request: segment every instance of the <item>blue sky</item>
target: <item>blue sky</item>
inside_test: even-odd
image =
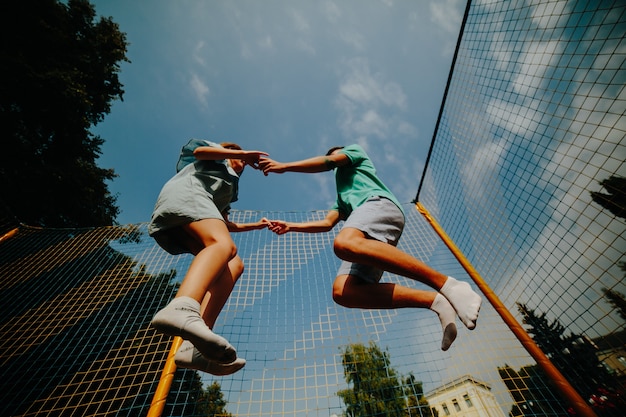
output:
[[[244,148],[265,151],[278,161],[301,159],[323,153],[331,146],[358,143],[364,146],[374,161],[380,175],[403,203],[412,201],[416,193],[440,107],[465,5],[464,1],[366,0],[323,1],[296,0],[176,1],[155,0],[147,1],[98,0],[92,2],[100,16],[111,16],[127,36],[129,63],[123,63],[120,78],[125,90],[124,101],[115,102],[109,115],[91,131],[105,139],[98,165],[116,170],[119,177],[109,184],[121,210],[118,221],[123,224],[148,221],[160,187],[172,175],[180,147],[191,137],[240,143]],[[327,209],[334,199],[333,174],[302,175],[292,173],[267,177],[248,168],[241,180],[240,201],[234,204],[234,209],[279,211]]]

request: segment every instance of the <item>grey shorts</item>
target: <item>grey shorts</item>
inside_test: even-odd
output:
[[[405,222],[404,214],[392,201],[385,198],[377,197],[372,197],[363,204],[353,211],[345,222],[342,228],[354,228],[359,230],[365,234],[368,239],[373,239],[396,246],[399,240],[403,230]],[[379,282],[384,271],[372,266],[342,261],[336,276],[345,275],[352,275],[371,283],[375,283]]]

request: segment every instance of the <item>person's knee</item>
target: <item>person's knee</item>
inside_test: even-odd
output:
[[[235,282],[240,278],[243,273],[245,268],[244,264],[242,260],[239,256],[235,256],[229,263],[229,267],[232,275],[233,281],[236,281]]]
[[[332,297],[334,302],[345,307],[349,307],[346,304],[346,300],[344,294],[346,279],[348,277],[342,276],[338,276],[335,280],[333,284],[332,291]]]
[[[333,243],[333,249],[336,256],[343,260],[351,261],[356,253],[358,253],[358,245],[354,238],[347,234],[338,234]]]
[[[221,251],[228,260],[229,262],[237,257],[237,248],[235,244],[232,240],[225,240],[221,241],[216,241],[213,245]]]

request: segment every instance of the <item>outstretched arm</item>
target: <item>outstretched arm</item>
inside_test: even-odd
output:
[[[194,158],[201,160],[212,160],[235,159],[243,160],[247,165],[249,165],[257,169],[260,158],[268,155],[268,153],[260,151],[251,151],[216,147],[204,146],[200,146],[194,150]]]
[[[334,210],[330,210],[324,220],[297,223],[287,222],[280,220],[273,220],[269,221],[268,228],[272,231],[279,235],[289,232],[318,233],[328,232],[339,222],[340,218],[339,212]]]
[[[319,156],[303,160],[283,163],[264,157],[259,160],[259,167],[267,177],[270,172],[279,173],[289,172],[310,173],[317,173],[331,170],[338,167],[350,164],[350,160],[344,153],[335,153],[328,156]]]
[[[230,232],[243,232],[262,229],[272,227],[272,223],[267,218],[263,218],[257,222],[249,223],[234,223],[229,220],[227,215],[224,215],[224,219],[226,223],[227,227]]]

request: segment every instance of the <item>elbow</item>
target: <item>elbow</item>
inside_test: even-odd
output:
[[[324,223],[320,225],[319,230],[322,232],[327,232],[331,231],[334,227],[336,223],[330,222],[324,222]]]

